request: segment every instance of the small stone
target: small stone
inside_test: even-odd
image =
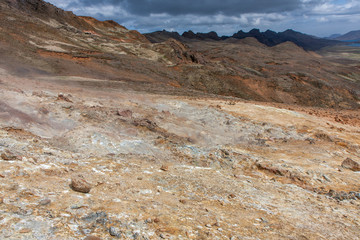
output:
[[[21,233],[30,233],[32,230],[28,228],[23,228],[25,229],[22,229],[18,232]]]
[[[160,219],[158,218],[156,218],[152,221],[155,223],[159,223],[160,221]]]
[[[101,238],[94,236],[87,236],[87,237],[82,240],[103,240]]]
[[[165,165],[162,165],[160,169],[160,170],[164,171],[168,171],[169,170],[169,166]]]
[[[120,238],[121,236],[121,231],[118,229],[114,227],[110,227],[109,230],[109,234],[112,236]]]
[[[229,197],[231,199],[236,197],[236,195],[234,194],[230,194]]]
[[[70,97],[70,95],[66,96],[62,93],[59,93],[57,99],[59,101],[61,101],[72,102],[69,97]]]
[[[160,236],[160,238],[165,239],[169,239],[171,237],[170,234],[165,233],[161,233]]]
[[[4,151],[6,152],[1,153],[1,158],[6,161],[13,161],[18,159],[19,158],[8,150]]]
[[[220,223],[218,222],[217,222],[213,224],[214,226],[219,227],[220,227]]]
[[[73,190],[78,192],[85,193],[89,193],[91,189],[91,184],[86,181],[82,175],[75,175],[71,180],[71,185],[70,185]]]
[[[152,223],[154,221],[150,218],[149,218],[145,220],[145,223]]]
[[[121,110],[117,111],[117,115],[123,117],[128,118],[132,118],[132,114],[133,114],[131,110],[129,110],[119,111]]]
[[[213,225],[209,224],[204,225],[208,228],[212,228],[212,226]]]
[[[180,199],[179,202],[183,204],[186,204],[187,202],[187,200],[185,199]]]
[[[0,204],[4,203],[4,199],[1,195],[0,198]]]
[[[143,177],[138,177],[137,180],[143,180]]]
[[[39,201],[39,205],[46,206],[44,205],[49,205],[51,202],[51,200],[47,198],[45,199],[41,199],[43,200]]]
[[[344,168],[349,169],[353,171],[360,171],[360,164],[349,158],[348,158],[342,162],[341,166]]]

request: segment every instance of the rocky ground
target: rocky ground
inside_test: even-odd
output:
[[[153,94],[133,88],[128,83],[76,77],[23,78],[12,75],[2,69],[0,76],[0,239],[233,239],[360,239],[360,189],[359,182],[360,142],[359,113],[351,110],[329,110],[244,101],[236,98],[217,97],[212,95],[178,96],[163,93]]]

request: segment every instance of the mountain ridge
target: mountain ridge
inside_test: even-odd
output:
[[[248,37],[252,37],[256,39],[260,42],[270,47],[289,41],[292,42],[308,51],[315,51],[320,49],[324,47],[337,45],[342,43],[338,41],[320,38],[309,35],[289,29],[282,32],[276,32],[269,30],[262,32],[258,29],[254,28],[248,32],[245,32],[241,30],[231,36],[219,36],[216,32],[212,31],[208,33],[195,33],[190,30],[185,32],[181,35],[176,32],[167,32],[166,30],[149,33],[144,34],[149,40],[154,43],[163,41],[165,39],[172,38],[176,39],[180,41],[195,40],[209,40],[220,41],[225,40],[230,38],[243,39]]]
[[[351,31],[343,35],[336,37],[335,40],[344,41],[360,41],[360,30],[353,30],[355,31]]]

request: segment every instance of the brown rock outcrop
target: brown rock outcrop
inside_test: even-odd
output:
[[[348,158],[342,162],[341,166],[344,168],[349,169],[353,171],[360,171],[360,164],[349,158]]]
[[[86,181],[83,175],[79,174],[72,177],[71,181],[71,185],[70,185],[73,190],[78,192],[85,193],[89,193],[92,187],[90,183]]]

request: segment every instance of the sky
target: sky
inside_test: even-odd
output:
[[[101,20],[113,20],[126,27],[145,33],[161,30],[183,32],[189,30],[196,32],[204,32],[215,31],[220,35],[231,35],[239,30],[248,31],[254,28],[264,31],[268,29],[279,32],[287,29],[291,29],[316,36],[324,37],[339,33],[343,34],[353,30],[360,30],[360,0],[46,0],[56,6],[82,16],[91,16]]]

